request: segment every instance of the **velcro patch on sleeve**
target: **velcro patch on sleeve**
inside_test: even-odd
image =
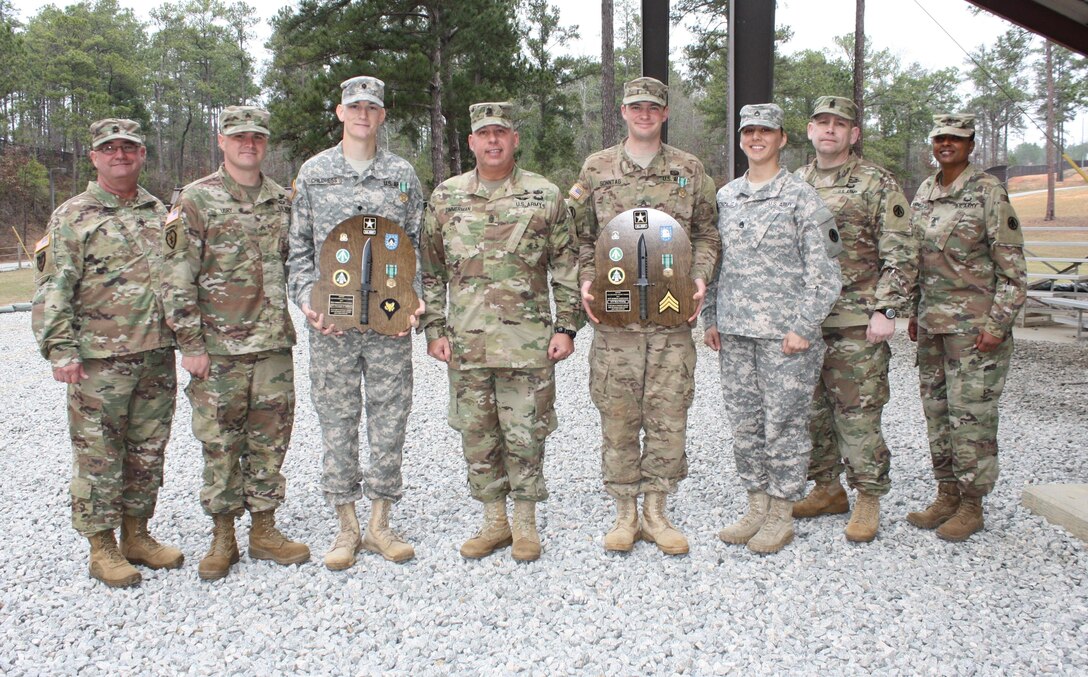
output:
[[[569,190],[568,194],[571,199],[577,202],[583,201],[588,194],[588,191],[580,182],[576,182]]]
[[[909,232],[911,214],[909,205],[905,197],[902,193],[896,192],[889,195],[886,201],[886,211],[884,215],[884,223],[883,230],[886,232]]]

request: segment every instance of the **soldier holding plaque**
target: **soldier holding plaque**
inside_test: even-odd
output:
[[[462,557],[480,558],[512,543],[514,560],[529,561],[539,558],[541,546],[535,518],[536,503],[547,498],[543,469],[545,439],[556,428],[554,364],[572,354],[574,334],[583,322],[577,284],[577,248],[560,189],[543,177],[516,167],[514,157],[519,142],[510,102],[479,103],[470,107],[471,129],[468,143],[476,159],[476,169],[445,181],[432,194],[425,218],[422,252],[424,293],[428,308],[423,320],[431,356],[448,364],[450,392],[449,424],[461,433],[471,495],[484,505],[483,527],[461,547]],[[506,519],[507,496],[514,502],[513,529]],[[556,309],[553,323],[550,300],[553,295]]]
[[[412,396],[411,340],[407,330],[388,336],[359,321],[364,308],[354,304],[347,315],[337,315],[350,305],[372,296],[376,302],[366,305],[369,320],[387,315],[390,321],[409,314],[411,326],[424,308],[405,307],[392,293],[409,287],[420,293],[419,276],[397,264],[374,265],[382,248],[399,249],[406,244],[399,236],[392,242],[388,222],[401,228],[416,250],[424,203],[420,183],[410,163],[378,146],[378,135],[386,117],[383,81],[362,75],[341,83],[341,101],[335,113],[343,125],[342,142],[309,159],[300,169],[293,190],[288,292],[305,314],[310,326],[311,397],[322,428],[324,455],[321,488],[339,519],[339,532],[324,561],[332,571],[351,567],[359,550],[365,548],[398,563],[414,557],[414,549],[389,528],[390,507],[402,497],[402,451]],[[371,463],[365,475],[359,464],[359,425],[363,402],[361,391],[364,382]],[[354,505],[365,494],[371,501],[371,518],[363,538]],[[332,298],[314,292],[328,282],[344,291]],[[335,240],[330,257],[336,264],[324,267],[322,253],[330,236]]]
[[[721,245],[715,223],[714,185],[697,158],[661,142],[661,129],[668,117],[667,86],[654,78],[642,77],[625,84],[621,112],[629,134],[622,143],[589,156],[569,194],[578,234],[581,292],[585,309],[596,325],[590,356],[590,391],[602,421],[602,465],[605,489],[617,502],[617,520],[603,540],[607,551],[630,551],[638,537],[654,543],[666,554],[688,553],[687,538],[665,517],[665,498],[687,474],[686,445],[687,413],[694,395],[695,350],[689,323],[694,322]],[[686,251],[668,249],[672,240],[691,240]],[[672,292],[670,285],[682,280],[688,284],[685,292]],[[637,502],[638,495],[645,494],[642,520],[640,524]]]

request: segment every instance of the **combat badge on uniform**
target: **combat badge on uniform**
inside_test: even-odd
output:
[[[694,314],[697,306],[693,298],[696,289],[690,274],[693,257],[692,247],[687,233],[677,221],[663,211],[647,208],[627,210],[616,216],[602,229],[597,241],[595,254],[597,271],[605,271],[596,277],[589,292],[595,299],[589,306],[603,325],[622,326],[639,322],[669,327],[681,325]]]
[[[311,306],[339,328],[375,331],[385,335],[398,335],[411,327],[411,314],[420,304],[412,284],[416,271],[416,255],[410,239],[401,226],[386,218],[374,215],[359,215],[348,218],[333,229],[322,246],[319,261],[320,276],[312,291]]]

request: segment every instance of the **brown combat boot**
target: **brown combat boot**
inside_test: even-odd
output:
[[[148,532],[148,518],[124,515],[122,519],[120,551],[128,561],[134,564],[141,564],[153,569],[171,569],[181,567],[184,560],[184,555],[179,549],[158,543]]]
[[[478,559],[492,554],[496,550],[511,545],[512,541],[512,535],[510,525],[507,520],[506,509],[506,497],[484,503],[484,515],[483,524],[476,534],[462,545],[460,553],[464,558]]]
[[[936,529],[956,513],[960,503],[960,493],[958,484],[954,482],[939,482],[938,487],[938,496],[924,511],[908,513],[906,517],[907,521],[918,528],[927,529]]]
[[[270,560],[282,565],[296,564],[308,561],[310,554],[310,549],[305,544],[289,540],[279,531],[275,524],[274,509],[251,513],[251,527],[249,535],[249,554],[252,559]]]
[[[792,512],[793,502],[785,499],[770,497],[767,518],[761,528],[747,543],[748,547],[751,551],[763,554],[777,553],[793,540],[794,536]]]
[[[666,496],[664,492],[646,492],[644,496],[643,517],[641,530],[643,539],[648,542],[655,543],[662,552],[671,555],[680,555],[689,553],[689,546],[686,537],[670,523],[665,514]]]
[[[120,552],[116,543],[114,531],[111,529],[98,532],[87,537],[90,544],[89,572],[91,577],[96,579],[111,587],[121,588],[138,585],[142,581],[142,576]]]
[[[960,542],[966,540],[973,534],[984,529],[982,498],[973,496],[962,496],[957,510],[954,515],[942,524],[936,531],[937,535],[944,540],[955,542]]]
[[[216,580],[227,576],[231,566],[239,561],[239,552],[236,540],[234,524],[235,515],[225,513],[212,515],[214,522],[211,545],[205,557],[198,563],[198,576],[204,580]]]
[[[515,500],[512,530],[512,540],[513,544],[512,553],[513,558],[518,561],[533,561],[539,559],[541,552],[541,544],[536,523],[536,501]]]
[[[389,521],[392,502],[384,499],[374,499],[372,503],[372,509],[371,516],[362,545],[366,550],[380,554],[387,560],[398,563],[412,559],[415,555],[414,548],[389,528]]]
[[[636,497],[616,498],[617,512],[616,520],[612,528],[603,539],[604,546],[607,551],[630,552],[633,548],[634,542],[641,537],[640,523],[638,515],[637,501]]]
[[[354,502],[337,505],[336,510],[339,521],[339,531],[332,546],[324,558],[324,562],[327,568],[334,571],[344,570],[353,566],[356,560],[356,555],[362,547],[360,535],[360,527],[355,510]]]
[[[770,497],[761,490],[748,491],[749,506],[746,514],[742,516],[740,520],[720,530],[719,537],[724,542],[734,544],[745,544],[761,529],[768,515]]]
[[[850,508],[847,495],[837,476],[833,481],[824,483],[817,482],[811,492],[800,501],[793,505],[792,514],[793,518],[809,518],[821,515],[842,514],[848,512]]]
[[[848,540],[854,542],[870,542],[875,538],[879,525],[880,497],[859,491],[851,518],[844,530],[845,535]]]

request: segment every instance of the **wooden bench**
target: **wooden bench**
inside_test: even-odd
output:
[[[1088,300],[1052,296],[1050,297],[1035,297],[1038,301],[1054,308],[1073,311],[1076,319],[1056,315],[1052,315],[1052,320],[1059,323],[1073,325],[1077,328],[1076,339],[1081,339],[1085,327],[1084,320],[1084,314],[1088,309]]]

